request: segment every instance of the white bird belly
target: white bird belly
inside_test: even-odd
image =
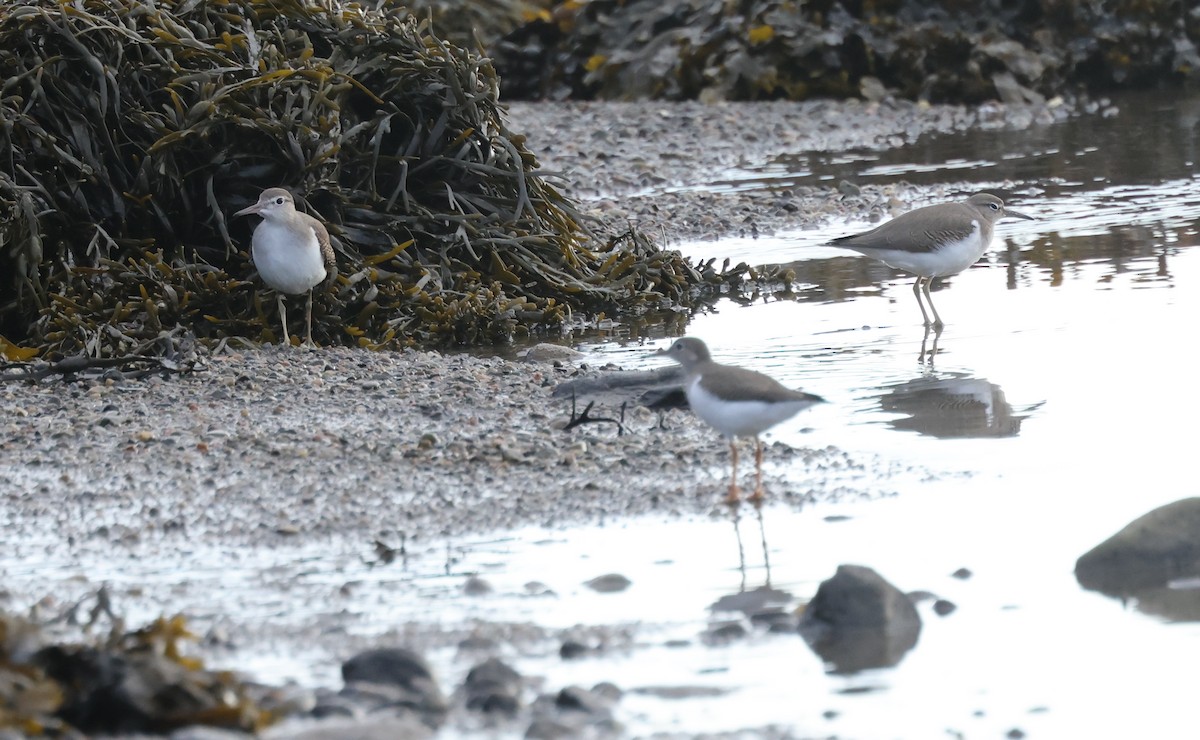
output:
[[[287,294],[302,294],[326,278],[326,270],[320,248],[315,234],[309,228],[309,241],[303,245],[296,243],[296,232],[265,222],[254,231],[252,242],[252,259],[262,279],[273,288]]]
[[[979,260],[988,247],[988,243],[983,241],[979,223],[975,221],[973,231],[964,239],[943,243],[934,250],[916,252],[900,250],[857,249],[863,254],[878,260],[893,268],[926,277],[938,277],[956,274],[966,269]]]
[[[725,436],[754,436],[793,416],[800,411],[812,405],[811,401],[802,400],[781,402],[747,401],[723,401],[702,388],[698,378],[688,385],[685,390],[691,410],[709,425]]]

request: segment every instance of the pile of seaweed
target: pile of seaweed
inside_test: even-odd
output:
[[[286,697],[263,686],[248,683],[231,672],[206,669],[199,660],[188,655],[184,644],[195,639],[181,616],[160,618],[140,629],[127,630],[111,610],[104,589],[74,607],[62,616],[87,632],[101,619],[112,620],[108,632],[76,642],[55,640],[45,625],[0,611],[0,729],[27,737],[79,737],[80,732],[92,734],[165,734],[179,728],[202,725],[254,732],[298,711]],[[77,614],[85,606],[88,614]]]
[[[235,337],[274,341],[279,325],[272,296],[255,277],[247,251],[255,218],[229,219],[267,187],[284,186],[326,223],[335,240],[340,276],[314,303],[316,341],[367,346],[502,342],[529,332],[558,328],[578,314],[638,312],[691,304],[717,273],[690,264],[636,232],[596,236],[573,202],[539,173],[535,156],[505,123],[495,70],[480,54],[444,42],[404,8],[387,3],[376,9],[329,0],[223,0],[216,2],[125,0],[28,0],[0,5],[0,330],[9,357],[41,353],[43,357],[156,355],[184,340],[205,343]]]
[[[1099,2],[1086,0],[970,0],[963,2],[916,0],[752,0],[664,3],[659,0],[563,0],[547,15],[534,19],[489,48],[510,98],[719,100],[875,96],[889,92],[908,99],[973,103],[994,98],[1027,103],[1057,95],[1177,82],[1200,75],[1200,14],[1178,0]]]

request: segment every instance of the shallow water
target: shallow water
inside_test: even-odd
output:
[[[733,730],[773,725],[803,736],[870,738],[997,737],[1017,728],[1031,737],[1193,737],[1195,656],[1200,653],[1200,623],[1161,615],[1156,605],[1121,602],[1080,589],[1073,576],[1075,558],[1150,508],[1195,494],[1192,471],[1200,404],[1195,391],[1195,319],[1200,313],[1200,99],[1157,96],[1116,100],[1121,112],[1024,131],[929,137],[910,148],[836,156],[791,152],[762,167],[717,174],[712,188],[780,188],[837,180],[939,184],[945,200],[986,188],[1002,188],[1016,208],[1038,219],[1001,221],[992,251],[979,265],[940,284],[934,298],[947,323],[931,363],[918,361],[926,337],[907,277],[822,242],[870,226],[854,222],[756,240],[724,240],[678,245],[691,257],[789,265],[798,276],[792,292],[741,305],[728,301],[692,321],[687,332],[706,339],[719,360],[759,369],[830,401],[775,429],[769,441],[845,449],[874,479],[855,479],[851,495],[798,509],[768,504],[759,520],[749,508],[736,521],[717,506],[710,516],[625,518],[590,527],[509,531],[463,540],[410,543],[407,559],[380,564],[358,538],[256,552],[200,545],[157,562],[115,559],[87,577],[119,592],[132,625],[171,608],[204,625],[235,614],[235,623],[364,640],[408,623],[446,638],[430,655],[444,687],[456,686],[474,662],[454,646],[482,622],[514,625],[509,662],[550,689],[610,681],[625,689],[616,716],[632,734]],[[832,672],[794,631],[771,632],[735,613],[713,611],[722,599],[769,585],[786,612],[799,609],[842,562],[871,566],[903,590],[932,592],[959,607],[943,618],[923,601],[921,639],[894,667],[846,674]],[[334,686],[341,682],[333,656],[288,644],[277,650],[255,644],[227,653],[229,663],[267,680]],[[23,542],[0,559],[7,585],[79,579],[79,564],[38,557],[48,543]],[[594,364],[611,361],[631,369],[662,365],[650,354],[670,338],[587,342],[580,347]],[[557,650],[563,631],[605,648],[577,660],[560,660]],[[608,573],[623,573],[633,584],[621,593],[596,594],[580,581]],[[787,486],[799,491],[814,481],[803,469],[771,465]],[[466,597],[463,582],[473,573],[487,580],[493,593]],[[748,634],[722,642],[712,632],[735,621]],[[712,461],[712,489],[718,497],[726,459]],[[680,689],[691,698],[663,698],[664,689]],[[836,475],[816,484],[837,488]]]
[[[923,605],[924,630],[916,647],[896,667],[844,676],[826,673],[797,637],[769,635],[727,649],[698,651],[729,670],[718,680],[671,660],[674,683],[729,681],[737,691],[721,700],[705,699],[663,714],[681,730],[728,727],[752,718],[809,733],[857,737],[933,737],[948,732],[995,737],[1014,728],[1041,737],[1191,737],[1195,721],[1185,697],[1200,644],[1200,624],[1158,615],[1159,604],[1123,604],[1082,590],[1072,576],[1076,558],[1132,519],[1157,506],[1195,494],[1192,473],[1200,401],[1190,389],[1195,370],[1195,319],[1200,309],[1200,193],[1196,102],[1145,98],[1119,103],[1122,114],[1022,133],[938,137],[912,149],[867,156],[850,167],[875,162],[854,180],[953,181],[946,194],[955,197],[985,188],[1002,188],[1014,206],[1038,219],[1002,221],[988,259],[943,283],[934,298],[947,323],[932,362],[918,362],[925,334],[908,277],[820,243],[870,226],[856,223],[773,238],[680,245],[689,256],[790,264],[797,273],[796,293],[743,306],[730,302],[692,321],[687,333],[707,339],[718,360],[750,366],[832,401],[777,429],[774,437],[795,445],[829,443],[851,452],[928,470],[929,477],[879,481],[896,496],[854,504],[818,505],[800,513],[770,509],[764,514],[774,585],[806,599],[840,562],[870,565],[905,590],[930,590],[960,607],[944,618]],[[645,354],[670,339],[631,344],[592,344],[588,351],[632,368],[657,364]],[[674,562],[689,563],[717,537],[697,525],[671,525]],[[785,185],[848,175],[811,168],[752,181]],[[964,581],[950,576],[960,566],[974,573]],[[725,584],[737,580],[726,565]]]

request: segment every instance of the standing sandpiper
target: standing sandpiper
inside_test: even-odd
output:
[[[1032,220],[1032,216],[1006,209],[1002,199],[987,193],[978,193],[963,202],[932,205],[907,212],[867,232],[833,239],[831,245],[850,249],[917,276],[913,289],[926,325],[939,329],[944,325],[932,302],[930,288],[933,278],[956,274],[968,268],[980,258],[991,242],[994,223],[1005,216]],[[921,299],[922,292],[933,315],[932,323]]]
[[[675,341],[668,349],[656,352],[679,362],[686,372],[683,387],[690,407],[695,414],[730,441],[732,471],[727,503],[736,504],[740,501],[737,483],[737,453],[736,436],[753,436],[755,440],[756,472],[756,488],[749,500],[757,504],[763,500],[762,475],[763,450],[759,434],[805,409],[824,400],[819,396],[787,388],[774,379],[760,372],[714,362],[705,343],[697,338],[685,337]]]
[[[308,295],[306,314],[306,344],[312,346],[312,289],[330,276],[336,275],[336,263],[327,228],[317,219],[296,209],[294,199],[290,192],[282,188],[265,189],[255,204],[237,212],[233,216],[256,214],[264,219],[254,230],[252,242],[252,258],[260,276],[267,285],[277,291],[278,306],[285,344],[290,344],[284,299],[284,294],[298,295],[307,291]]]

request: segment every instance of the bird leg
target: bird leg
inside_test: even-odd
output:
[[[921,297],[921,292],[922,284],[925,279],[923,276],[918,276],[913,286],[913,291],[923,316],[924,324],[927,327],[931,325],[931,322]]]
[[[762,473],[763,451],[762,443],[758,436],[755,436],[756,484],[754,492],[748,500],[757,506],[764,500],[764,492],[762,484]]]
[[[309,347],[315,347],[312,337],[312,318],[313,296],[313,289],[309,288],[306,309],[306,339],[304,344]]]
[[[740,494],[737,483],[737,471],[738,455],[736,443],[736,437],[730,437],[731,461],[731,478],[728,495],[725,502],[730,505],[736,505],[740,503]]]
[[[924,285],[923,292],[934,318],[933,327],[939,331],[944,325],[932,301],[930,290],[933,277],[926,277]],[[929,324],[927,317],[926,324]]]
[[[285,302],[283,293],[277,292],[277,301],[284,339],[283,343],[290,346],[290,337],[288,333],[287,324]]]

